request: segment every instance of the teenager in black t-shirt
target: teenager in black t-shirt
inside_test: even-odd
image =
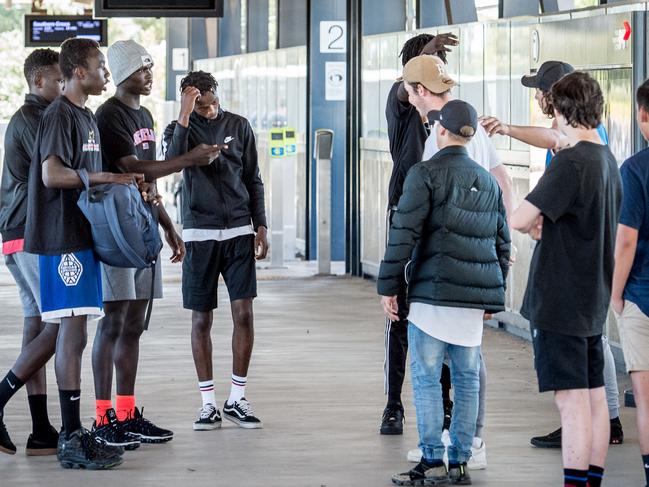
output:
[[[23,350],[9,372],[0,383],[0,451],[14,455],[16,450],[2,421],[4,407],[13,395],[25,384],[34,428],[26,444],[26,455],[47,455],[56,454],[58,432],[50,423],[47,410],[47,394],[45,364],[54,353],[58,328],[57,323],[43,323],[40,314],[40,291],[38,275],[38,256],[23,251],[27,201],[27,182],[35,138],[40,120],[45,109],[60,94],[63,80],[58,62],[59,54],[51,49],[36,49],[25,59],[24,72],[29,88],[24,104],[12,117],[7,127],[5,138],[5,152],[0,193],[0,230],[2,234],[5,263],[17,284],[22,304],[24,317]]]
[[[535,354],[535,362],[540,392],[553,391],[561,417],[563,458],[566,485],[600,485],[609,442],[610,430],[603,375],[604,361],[601,337],[611,296],[615,238],[620,211],[622,191],[620,175],[615,158],[608,147],[602,143],[597,131],[603,111],[603,95],[597,82],[585,73],[576,72],[565,76],[552,86],[550,100],[560,130],[577,143],[557,153],[534,189],[511,217],[511,226],[540,240],[534,251],[527,288],[521,313],[530,320]]]
[[[70,39],[61,44],[60,65],[65,81],[65,94],[56,99],[46,110],[40,123],[29,179],[28,216],[25,237],[25,250],[39,255],[42,316],[44,320],[53,319],[60,320],[56,349],[55,371],[60,395],[63,431],[58,450],[58,459],[64,468],[110,469],[122,462],[120,451],[97,442],[94,436],[82,428],[80,417],[80,402],[81,358],[86,342],[88,317],[102,317],[102,308],[100,267],[94,254],[90,226],[76,204],[83,185],[76,171],[84,168],[89,174],[90,184],[115,183],[131,184],[143,181],[143,176],[136,174],[117,174],[102,172],[101,149],[99,131],[93,114],[85,105],[89,96],[102,94],[110,75],[105,66],[105,61],[97,43],[88,39]]]
[[[139,339],[144,330],[147,305],[153,289],[154,298],[162,298],[162,269],[159,258],[155,265],[155,277],[151,268],[141,269],[116,268],[102,263],[103,300],[105,316],[99,324],[93,347],[93,370],[95,383],[96,417],[94,432],[108,443],[115,446],[134,446],[139,441],[150,443],[168,442],[173,438],[173,432],[158,427],[144,418],[137,407],[134,393],[139,354]],[[219,154],[216,146],[202,145],[171,161],[156,161],[156,138],[153,119],[150,112],[140,104],[141,97],[151,94],[153,59],[145,48],[131,40],[115,42],[108,50],[108,60],[117,89],[115,95],[97,109],[97,121],[101,136],[104,169],[114,173],[135,172],[144,174],[148,182],[190,166],[208,164]],[[172,252],[171,262],[181,262],[185,253],[184,245],[163,205],[157,205],[157,214]],[[116,402],[114,410],[111,400],[113,364],[116,370]],[[118,422],[110,421],[115,416]]]
[[[404,180],[410,168],[421,161],[428,132],[417,109],[408,102],[408,95],[402,81],[398,80],[393,85],[388,96],[385,112],[388,128],[389,147],[393,163],[388,192],[388,229],[393,210],[396,206],[402,193]],[[407,341],[408,309],[406,297],[407,289],[405,280],[398,295],[399,311],[399,321],[386,320],[384,343],[386,347],[384,368],[385,378],[385,391],[388,396],[387,404],[383,412],[379,433],[387,435],[400,435],[403,431],[403,406],[401,400],[401,394],[405,373],[408,345]],[[404,45],[400,54],[403,66],[411,59],[422,54],[435,54],[446,60],[447,46],[458,45],[457,38],[451,34],[442,34],[435,36],[428,34],[420,34],[408,40]],[[446,427],[450,416],[450,373],[448,367],[444,365],[442,379],[445,405]]]

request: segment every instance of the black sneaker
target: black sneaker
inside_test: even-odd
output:
[[[450,466],[449,471],[449,483],[455,485],[472,485],[472,481],[466,463],[460,463],[462,464]]]
[[[560,428],[544,436],[533,437],[530,441],[532,445],[541,448],[561,448],[562,429]]]
[[[96,437],[85,429],[81,428],[70,435],[67,439],[61,434],[62,439],[59,443],[57,457],[63,468],[96,470],[109,469],[120,465],[123,461],[122,456],[114,454],[114,449],[107,446],[96,440]]]
[[[4,413],[3,410],[0,410],[0,452],[12,455],[16,454],[16,448],[11,439],[9,435],[3,422],[3,417]]]
[[[396,406],[388,405],[384,410],[380,427],[380,435],[402,435],[403,433],[404,410],[401,406]]]
[[[34,436],[34,434],[29,434],[25,452],[27,456],[40,456],[55,455],[57,452],[57,446],[59,438],[59,433],[50,425],[50,430],[38,436]]]
[[[244,398],[242,398],[238,401],[236,401],[232,404],[224,403],[224,407],[223,414],[225,418],[235,423],[243,428],[250,429],[257,429],[262,428],[262,423],[254,414],[249,402]]]
[[[160,428],[147,419],[143,417],[143,408],[141,412],[136,406],[134,413],[134,417],[128,419],[121,424],[124,429],[139,439],[143,443],[147,443],[151,444],[158,443],[163,443],[173,440],[173,432],[162,428]]]
[[[208,403],[199,410],[199,417],[193,424],[193,429],[197,431],[206,431],[221,428],[222,420],[220,411],[213,405]]]
[[[107,410],[105,419],[108,421],[101,426],[97,426],[96,421],[93,424],[91,432],[98,441],[113,447],[120,447],[129,450],[134,450],[140,446],[140,440],[136,435],[131,433],[125,429],[123,423],[118,423],[115,411],[112,408]]]
[[[453,403],[453,401],[449,400],[445,401],[444,402],[444,411],[443,430],[445,429],[450,431],[452,415]]]
[[[392,476],[392,482],[397,485],[406,486],[439,485],[446,485],[449,479],[446,467],[443,463],[440,465],[432,466],[426,463],[422,459],[414,468],[407,472],[396,474]]]

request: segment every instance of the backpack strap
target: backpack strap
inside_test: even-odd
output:
[[[115,204],[110,203],[104,205],[104,210],[105,210],[112,234],[121,251],[127,256],[132,263],[139,263],[135,267],[143,268],[148,267],[147,263],[132,249],[125,237],[119,224],[114,222],[119,222],[119,220]]]
[[[87,170],[83,169],[80,169],[76,171],[83,184],[85,189],[89,190],[90,186],[89,177]]]
[[[156,268],[157,260],[153,262],[152,268],[151,287],[149,302],[147,308],[145,320],[144,325],[144,330],[148,330],[150,319],[151,317],[155,291],[155,286]]]

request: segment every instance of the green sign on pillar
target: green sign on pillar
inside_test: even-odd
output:
[[[288,156],[292,156],[297,154],[297,134],[295,128],[285,128],[284,131],[285,155]]]
[[[271,158],[281,158],[285,156],[285,152],[284,128],[272,128],[269,133],[269,138],[270,154]]]

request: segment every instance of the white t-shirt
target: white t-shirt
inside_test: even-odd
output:
[[[228,229],[194,229],[196,228],[183,229],[182,233],[182,237],[185,242],[208,241],[226,241],[241,236],[255,234],[252,224]]]
[[[498,157],[496,150],[491,140],[482,125],[478,123],[478,128],[476,133],[466,147],[470,158],[489,171],[501,164]],[[426,161],[433,157],[439,150],[436,138],[436,127],[433,126],[430,134],[425,143],[424,151],[422,160]]]
[[[484,311],[479,309],[438,306],[415,302],[410,304],[408,320],[414,325],[425,333],[445,343],[469,347],[480,346],[482,341]]]

